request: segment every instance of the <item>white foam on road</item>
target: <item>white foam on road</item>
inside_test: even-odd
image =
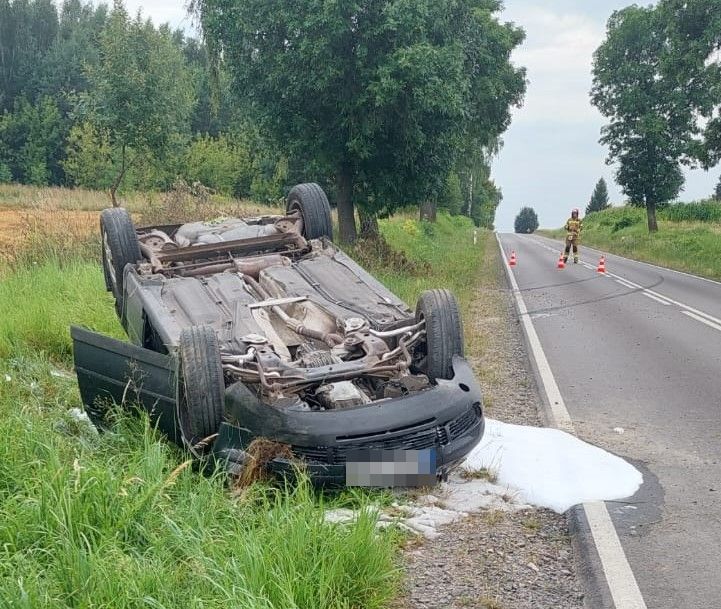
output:
[[[518,426],[487,419],[484,438],[468,457],[462,467],[472,470],[489,469],[495,473],[497,484],[516,490],[520,502],[549,508],[561,514],[575,504],[595,501],[620,499],[632,496],[638,489],[643,481],[642,474],[628,462],[602,449],[582,441],[570,434],[556,429]]]
[[[555,429],[519,426],[486,419],[486,430],[482,440],[460,467],[470,472],[483,472],[494,481],[453,474],[447,482],[433,489],[431,493],[415,498],[408,502],[400,501],[387,508],[369,507],[376,513],[381,527],[393,525],[431,539],[438,537],[440,527],[484,510],[514,511],[528,509],[534,506],[548,508],[561,513],[576,504],[593,501],[621,499],[633,495],[642,482],[642,474],[625,461],[599,448],[586,443],[567,433]],[[326,521],[344,524],[355,519],[357,512],[347,509],[337,509],[326,512]]]

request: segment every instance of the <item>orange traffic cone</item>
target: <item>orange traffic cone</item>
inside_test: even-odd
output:
[[[512,267],[516,266],[517,262],[516,255],[514,250],[512,250],[511,255],[509,261],[509,265]]]
[[[564,255],[565,254],[561,253],[557,264],[557,268],[559,269],[563,269],[565,268]]]
[[[599,273],[606,273],[605,256],[601,256],[598,266],[597,271]]]

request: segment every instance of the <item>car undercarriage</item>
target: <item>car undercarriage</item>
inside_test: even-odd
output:
[[[104,396],[118,403],[132,385],[135,398],[160,420],[163,430],[199,457],[210,454],[243,464],[245,447],[255,438],[264,437],[286,445],[323,479],[339,479],[349,449],[428,450],[438,453],[438,472],[444,472],[479,440],[483,430],[480,390],[463,356],[462,329],[456,299],[446,290],[428,290],[421,295],[415,312],[331,242],[330,208],[322,190],[316,184],[303,184],[290,191],[286,215],[135,228],[125,210],[106,210],[101,221],[105,283],[115,298],[116,310],[133,346],[119,346],[82,329],[74,329],[76,364],[84,402],[97,421],[103,418],[96,403]],[[149,376],[156,375],[150,384],[161,391],[143,392]],[[444,449],[463,437],[463,446],[454,452]],[[96,372],[98,358],[106,361],[101,375]]]

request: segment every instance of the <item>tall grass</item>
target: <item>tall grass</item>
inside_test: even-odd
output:
[[[393,536],[377,534],[373,512],[363,512],[354,524],[343,526],[324,522],[325,503],[304,480],[288,490],[257,486],[239,497],[230,492],[223,474],[198,474],[180,452],[159,439],[144,419],[119,415],[109,433],[96,434],[64,412],[77,404],[73,380],[57,379],[43,358],[17,356],[0,364],[0,433],[5,440],[0,447],[0,607],[104,607],[113,608],[162,607],[313,608],[384,607],[397,588]]]
[[[65,260],[51,257],[46,260],[17,267],[0,281],[0,358],[6,358],[16,351],[31,351],[42,353],[59,362],[70,365],[71,359],[71,345],[68,328],[72,324],[81,324],[101,332],[120,337],[123,335],[112,306],[112,299],[105,291],[104,281],[99,263],[95,261],[87,261],[77,258]]]
[[[111,206],[111,201],[108,193],[80,188],[50,187],[43,187],[15,184],[0,184],[0,209],[37,210],[99,211]],[[158,215],[158,209],[165,207],[168,194],[174,194],[172,189],[170,193],[152,192],[134,192],[122,193],[119,197],[121,205],[140,217],[145,212],[152,210]],[[253,214],[266,213],[270,210],[278,211],[277,207],[262,205],[246,200],[242,200],[213,193],[209,196],[215,208],[220,212]]]
[[[459,216],[453,217],[441,212],[436,223],[432,223],[402,216],[380,221],[381,234],[393,249],[400,251],[416,268],[399,270],[385,260],[374,261],[372,255],[363,261],[368,264],[370,271],[413,308],[421,291],[432,288],[448,288],[454,292],[463,305],[468,304],[473,297],[480,271],[480,263],[484,254],[484,247],[487,231],[477,230],[477,243],[473,244],[475,227],[470,219]],[[375,248],[371,242],[368,247]]]

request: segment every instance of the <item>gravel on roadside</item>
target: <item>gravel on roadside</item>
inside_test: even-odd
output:
[[[566,518],[549,510],[535,509],[516,512],[487,511],[441,528],[441,535],[432,541],[411,540],[404,549],[405,595],[395,607],[399,609],[582,609],[583,593],[575,573],[574,560]],[[467,357],[474,367],[484,389],[485,415],[505,422],[526,425],[540,425],[539,411],[540,401],[524,344],[520,325],[506,281],[495,239],[492,235],[486,239],[484,265],[479,271],[477,298],[464,310],[467,340]]]

